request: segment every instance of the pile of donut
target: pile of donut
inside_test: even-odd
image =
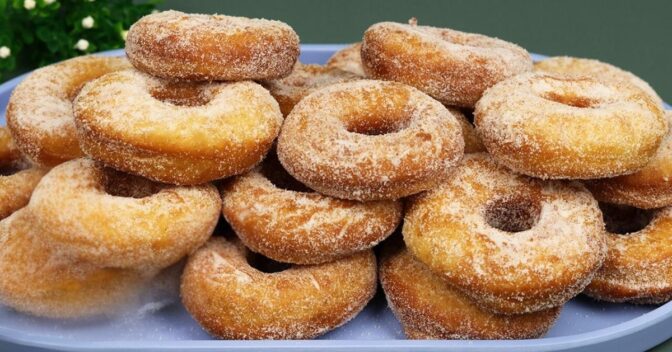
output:
[[[552,326],[565,302],[582,293],[602,301],[658,304],[672,299],[672,142],[663,103],[649,85],[629,72],[595,60],[555,57],[534,64],[525,49],[502,40],[442,28],[386,22],[373,25],[364,34],[363,41],[334,54],[326,66],[299,64],[299,38],[290,26],[278,21],[168,11],[145,16],[129,29],[126,45],[127,59],[85,56],[42,68],[30,74],[12,93],[6,116],[9,130],[0,130],[0,217],[0,302],[19,311],[51,318],[74,318],[113,314],[138,296],[166,268],[184,265],[180,288],[182,302],[194,319],[213,336],[226,339],[311,339],[347,322],[363,309],[376,292],[379,279],[390,306],[410,339],[521,339],[541,336]]]

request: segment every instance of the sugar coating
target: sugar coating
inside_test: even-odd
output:
[[[361,58],[361,42],[357,42],[342,49],[334,53],[328,60],[326,66],[332,67],[347,71],[362,77],[366,77]]]
[[[457,109],[449,107],[447,107],[450,112],[456,117],[460,125],[465,145],[464,150],[465,154],[469,153],[473,153],[486,152],[485,146],[483,144],[474,126],[466,117],[464,113]]]
[[[277,101],[284,116],[288,115],[296,104],[303,98],[313,92],[321,88],[332,84],[345,82],[355,80],[361,78],[357,75],[334,67],[310,64],[311,65],[304,64],[297,62],[289,76],[279,79],[267,81],[262,83],[270,92]]]
[[[221,200],[215,187],[209,183],[199,186],[176,186],[157,184],[148,180],[119,173],[101,166],[88,159],[77,159],[62,164],[52,169],[42,180],[35,190],[27,208],[35,215],[34,227],[40,231],[40,239],[46,244],[72,256],[99,266],[153,270],[161,269],[175,263],[200,246],[210,237],[219,217]]]
[[[525,73],[499,83],[486,91],[475,110],[475,126],[489,153],[499,162],[519,173],[546,179],[589,179],[609,177],[632,173],[644,167],[655,154],[668,128],[668,123],[660,106],[640,90],[602,82],[589,78],[570,78],[537,73]]]
[[[387,199],[396,199],[434,187],[448,177],[451,169],[463,155],[464,145],[460,126],[455,117],[440,103],[414,88],[398,83],[367,80],[361,80],[332,85],[312,93],[297,104],[285,121],[278,140],[278,156],[285,169],[299,181],[321,193],[339,198],[364,201]]]
[[[585,184],[597,199],[604,202],[627,205],[647,209],[661,208],[672,205],[672,134],[668,131],[651,161],[638,171],[632,174],[610,178],[586,181]],[[668,125],[672,125],[672,112],[667,110],[666,115]]]
[[[496,163],[487,154],[467,154],[448,181],[436,188],[411,199],[407,206],[403,229],[404,239],[410,251],[421,261],[450,284],[476,301],[484,308],[502,314],[528,313],[559,306],[582,291],[604,260],[606,249],[603,221],[597,203],[588,191],[578,183],[546,182],[514,174]],[[487,222],[489,206],[499,200],[510,200],[507,205],[514,208],[517,203],[536,208],[533,227],[519,232],[507,232],[492,226]],[[510,219],[504,218],[489,222],[506,223]]]
[[[75,131],[72,102],[83,85],[87,82],[110,72],[129,68],[130,64],[125,59],[108,57],[81,56],[35,70],[13,90],[7,109],[7,123],[18,147],[32,162],[47,166],[53,166],[61,162],[82,156]]]
[[[654,214],[650,223],[640,231],[624,234],[607,233],[608,254],[604,263],[591,283],[586,288],[585,293],[590,296],[602,300],[616,302],[625,302],[645,304],[658,304],[666,302],[672,299],[672,239],[670,235],[672,231],[672,208],[666,207],[661,209],[653,210]]]
[[[362,202],[337,199],[308,190],[304,192],[282,189],[272,183],[258,168],[246,174],[239,176],[222,186],[223,214],[238,236],[247,247],[277,261],[301,264],[317,264],[336,260],[373,247],[392,233],[400,222],[402,215],[402,206],[400,201],[384,201]]]
[[[402,246],[389,246],[384,249],[379,269],[380,280],[390,307],[403,326],[407,337],[413,339],[523,339],[540,337],[548,331],[559,315],[561,308],[557,307],[532,313],[516,315],[497,315],[481,308],[477,303],[450,286],[412,256],[410,252]]]
[[[277,103],[266,89],[256,83],[248,81],[229,83],[205,83],[173,82],[159,79],[131,69],[110,74],[88,84],[84,87],[75,102],[76,127],[82,149],[92,157],[118,169],[162,182],[177,184],[198,184],[245,172],[261,161],[271,146],[280,129],[283,119]]]
[[[126,52],[131,63],[140,70],[159,77],[195,80],[225,80],[229,81],[273,79],[283,77],[289,74],[299,55],[299,37],[289,25],[279,21],[218,15],[188,14],[176,11],[164,11],[145,16],[130,27],[126,40]]]
[[[485,90],[501,80],[532,69],[532,61],[528,51],[512,43],[478,34],[466,33],[450,29],[386,22],[382,22],[373,25],[366,30],[362,43],[361,56],[367,77],[402,82],[418,88],[446,105],[465,107],[473,107]]]
[[[269,274],[259,271],[248,264],[246,258],[246,249],[238,240],[228,241],[221,237],[213,237],[207,244],[190,257],[182,277],[181,292],[182,300],[186,308],[205,330],[215,337],[225,339],[310,339],[343,325],[359,313],[373,296],[377,287],[376,260],[372,251],[367,251],[326,264],[303,266],[295,265],[284,271]]]

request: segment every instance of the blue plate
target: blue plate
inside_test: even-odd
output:
[[[172,297],[172,302],[160,309],[143,309],[122,315],[112,320],[91,320],[70,322],[30,317],[0,306],[0,351],[34,351],[38,350],[83,351],[267,351],[346,351],[350,352],[369,351],[556,351],[564,350],[581,351],[641,351],[652,347],[672,337],[672,303],[656,306],[602,303],[580,296],[566,304],[559,319],[547,335],[541,339],[503,341],[405,340],[400,325],[388,308],[383,296],[380,292],[365,310],[349,323],[315,340],[295,341],[213,341],[186,312],[176,297]],[[333,52],[343,45],[302,45],[301,60],[305,63],[324,63]],[[0,85],[0,111],[4,111],[12,89],[22,80],[23,76]],[[104,53],[104,55],[123,55],[122,49]],[[534,55],[535,60],[544,56]],[[4,125],[4,113],[0,120]]]

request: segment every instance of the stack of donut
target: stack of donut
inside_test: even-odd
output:
[[[298,63],[299,39],[291,27],[278,21],[166,11],[141,18],[127,33],[126,59],[85,56],[36,70],[14,90],[6,113],[10,133],[0,129],[0,271],[0,302],[23,312],[45,317],[74,318],[111,314],[141,295],[159,273],[185,259],[180,290],[184,307],[209,334],[222,339],[308,339],[339,327],[358,314],[374,296],[379,278],[388,302],[410,339],[519,339],[543,336],[552,326],[565,303],[582,292],[597,299],[616,302],[661,303],[672,299],[672,143],[662,101],[648,84],[627,71],[593,60],[559,57],[534,64],[525,49],[499,39],[442,28],[387,22],[372,25],[361,41],[337,53],[323,66]],[[372,249],[384,241],[377,257]]]

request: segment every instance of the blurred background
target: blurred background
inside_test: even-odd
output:
[[[542,1],[520,0],[497,1],[493,0],[417,0],[413,1],[391,0],[284,0],[133,1],[129,0],[98,1],[82,0],[0,0],[0,80],[4,81],[13,75],[43,64],[75,55],[122,47],[125,31],[137,18],[154,10],[176,9],[188,12],[211,13],[277,19],[288,23],[298,32],[303,43],[348,43],[360,40],[364,30],[373,23],[386,20],[404,22],[415,16],[420,24],[445,27],[498,37],[521,45],[530,51],[550,55],[567,55],[600,59],[635,73],[650,83],[666,101],[672,101],[672,0],[629,1],[623,0],[590,0]]]

